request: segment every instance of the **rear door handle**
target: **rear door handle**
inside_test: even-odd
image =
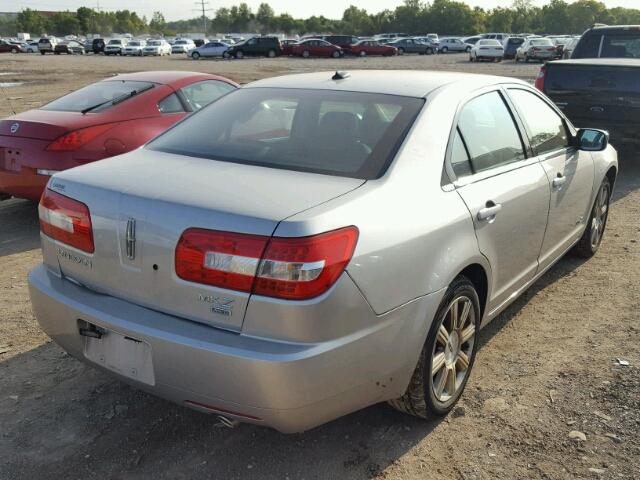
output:
[[[559,173],[557,177],[553,179],[552,184],[554,188],[558,188],[565,184],[567,180],[566,176],[564,176],[560,174]]]
[[[477,214],[477,219],[481,221],[493,219],[502,209],[502,205],[494,203],[490,201],[486,205],[486,207],[479,210]]]

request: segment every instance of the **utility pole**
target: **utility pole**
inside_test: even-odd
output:
[[[202,15],[202,18],[204,33],[206,37],[207,31],[207,21],[206,12],[212,11],[214,9],[208,8],[210,2],[204,0],[200,0],[195,3],[199,8],[193,10],[197,11],[201,11]]]

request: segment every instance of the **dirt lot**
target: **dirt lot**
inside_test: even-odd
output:
[[[395,479],[640,478],[640,157],[624,153],[607,233],[599,254],[587,263],[570,256],[562,260],[482,333],[477,362],[459,408],[442,421],[423,422],[401,414],[384,405],[374,406],[303,434],[286,436],[267,429],[244,425],[232,430],[219,426],[214,416],[206,416],[144,394],[70,358],[41,332],[31,312],[26,281],[26,272],[40,261],[36,204],[18,200],[0,202],[0,479],[168,478],[345,479],[374,478]],[[515,64],[468,64],[465,55],[427,57],[409,56],[386,59],[198,61],[175,58],[151,59],[6,55],[0,57],[0,82],[26,81],[25,86],[8,88],[0,98],[0,117],[30,108],[113,73],[146,69],[185,69],[219,73],[241,82],[288,72],[364,68],[446,69],[495,73],[533,80],[539,66]],[[573,440],[570,431],[583,432],[587,440]],[[631,366],[621,366],[617,359],[628,360]]]

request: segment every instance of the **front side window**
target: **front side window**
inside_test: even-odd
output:
[[[518,161],[523,160],[525,156],[521,139],[512,117],[500,93],[494,91],[480,96],[470,101],[463,107],[459,119],[458,127],[468,151],[474,172],[480,172]]]
[[[523,117],[522,119],[528,130],[531,145],[536,155],[540,155],[569,146],[569,138],[564,123],[559,115],[548,105],[536,95],[527,91],[519,89],[509,89],[509,95]]]
[[[147,148],[160,151],[215,160],[365,179],[377,178],[384,173],[424,103],[425,99],[386,95],[337,91],[276,88],[249,88],[235,90],[154,140]]]

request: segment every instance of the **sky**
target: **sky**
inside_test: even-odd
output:
[[[167,20],[187,19],[199,15],[197,8],[201,8],[195,0],[129,0],[0,0],[0,11],[18,11],[25,8],[45,10],[74,10],[81,6],[98,7],[107,10],[129,9],[135,11],[140,15],[146,15],[149,19],[154,11],[161,11]],[[387,9],[392,9],[401,4],[401,0],[267,0],[277,14],[282,13],[288,13],[297,18],[304,18],[314,15],[323,15],[329,18],[341,18],[344,10],[350,5],[354,5],[360,8],[365,8],[371,13]],[[511,0],[465,0],[468,4],[488,9],[498,6],[511,5]],[[640,0],[603,0],[608,7],[619,7],[640,8]],[[218,8],[236,5],[243,0],[206,0],[206,7],[213,10],[210,15]],[[244,0],[255,12],[258,6],[263,0]],[[542,0],[534,0],[534,3],[541,6],[549,2]]]

